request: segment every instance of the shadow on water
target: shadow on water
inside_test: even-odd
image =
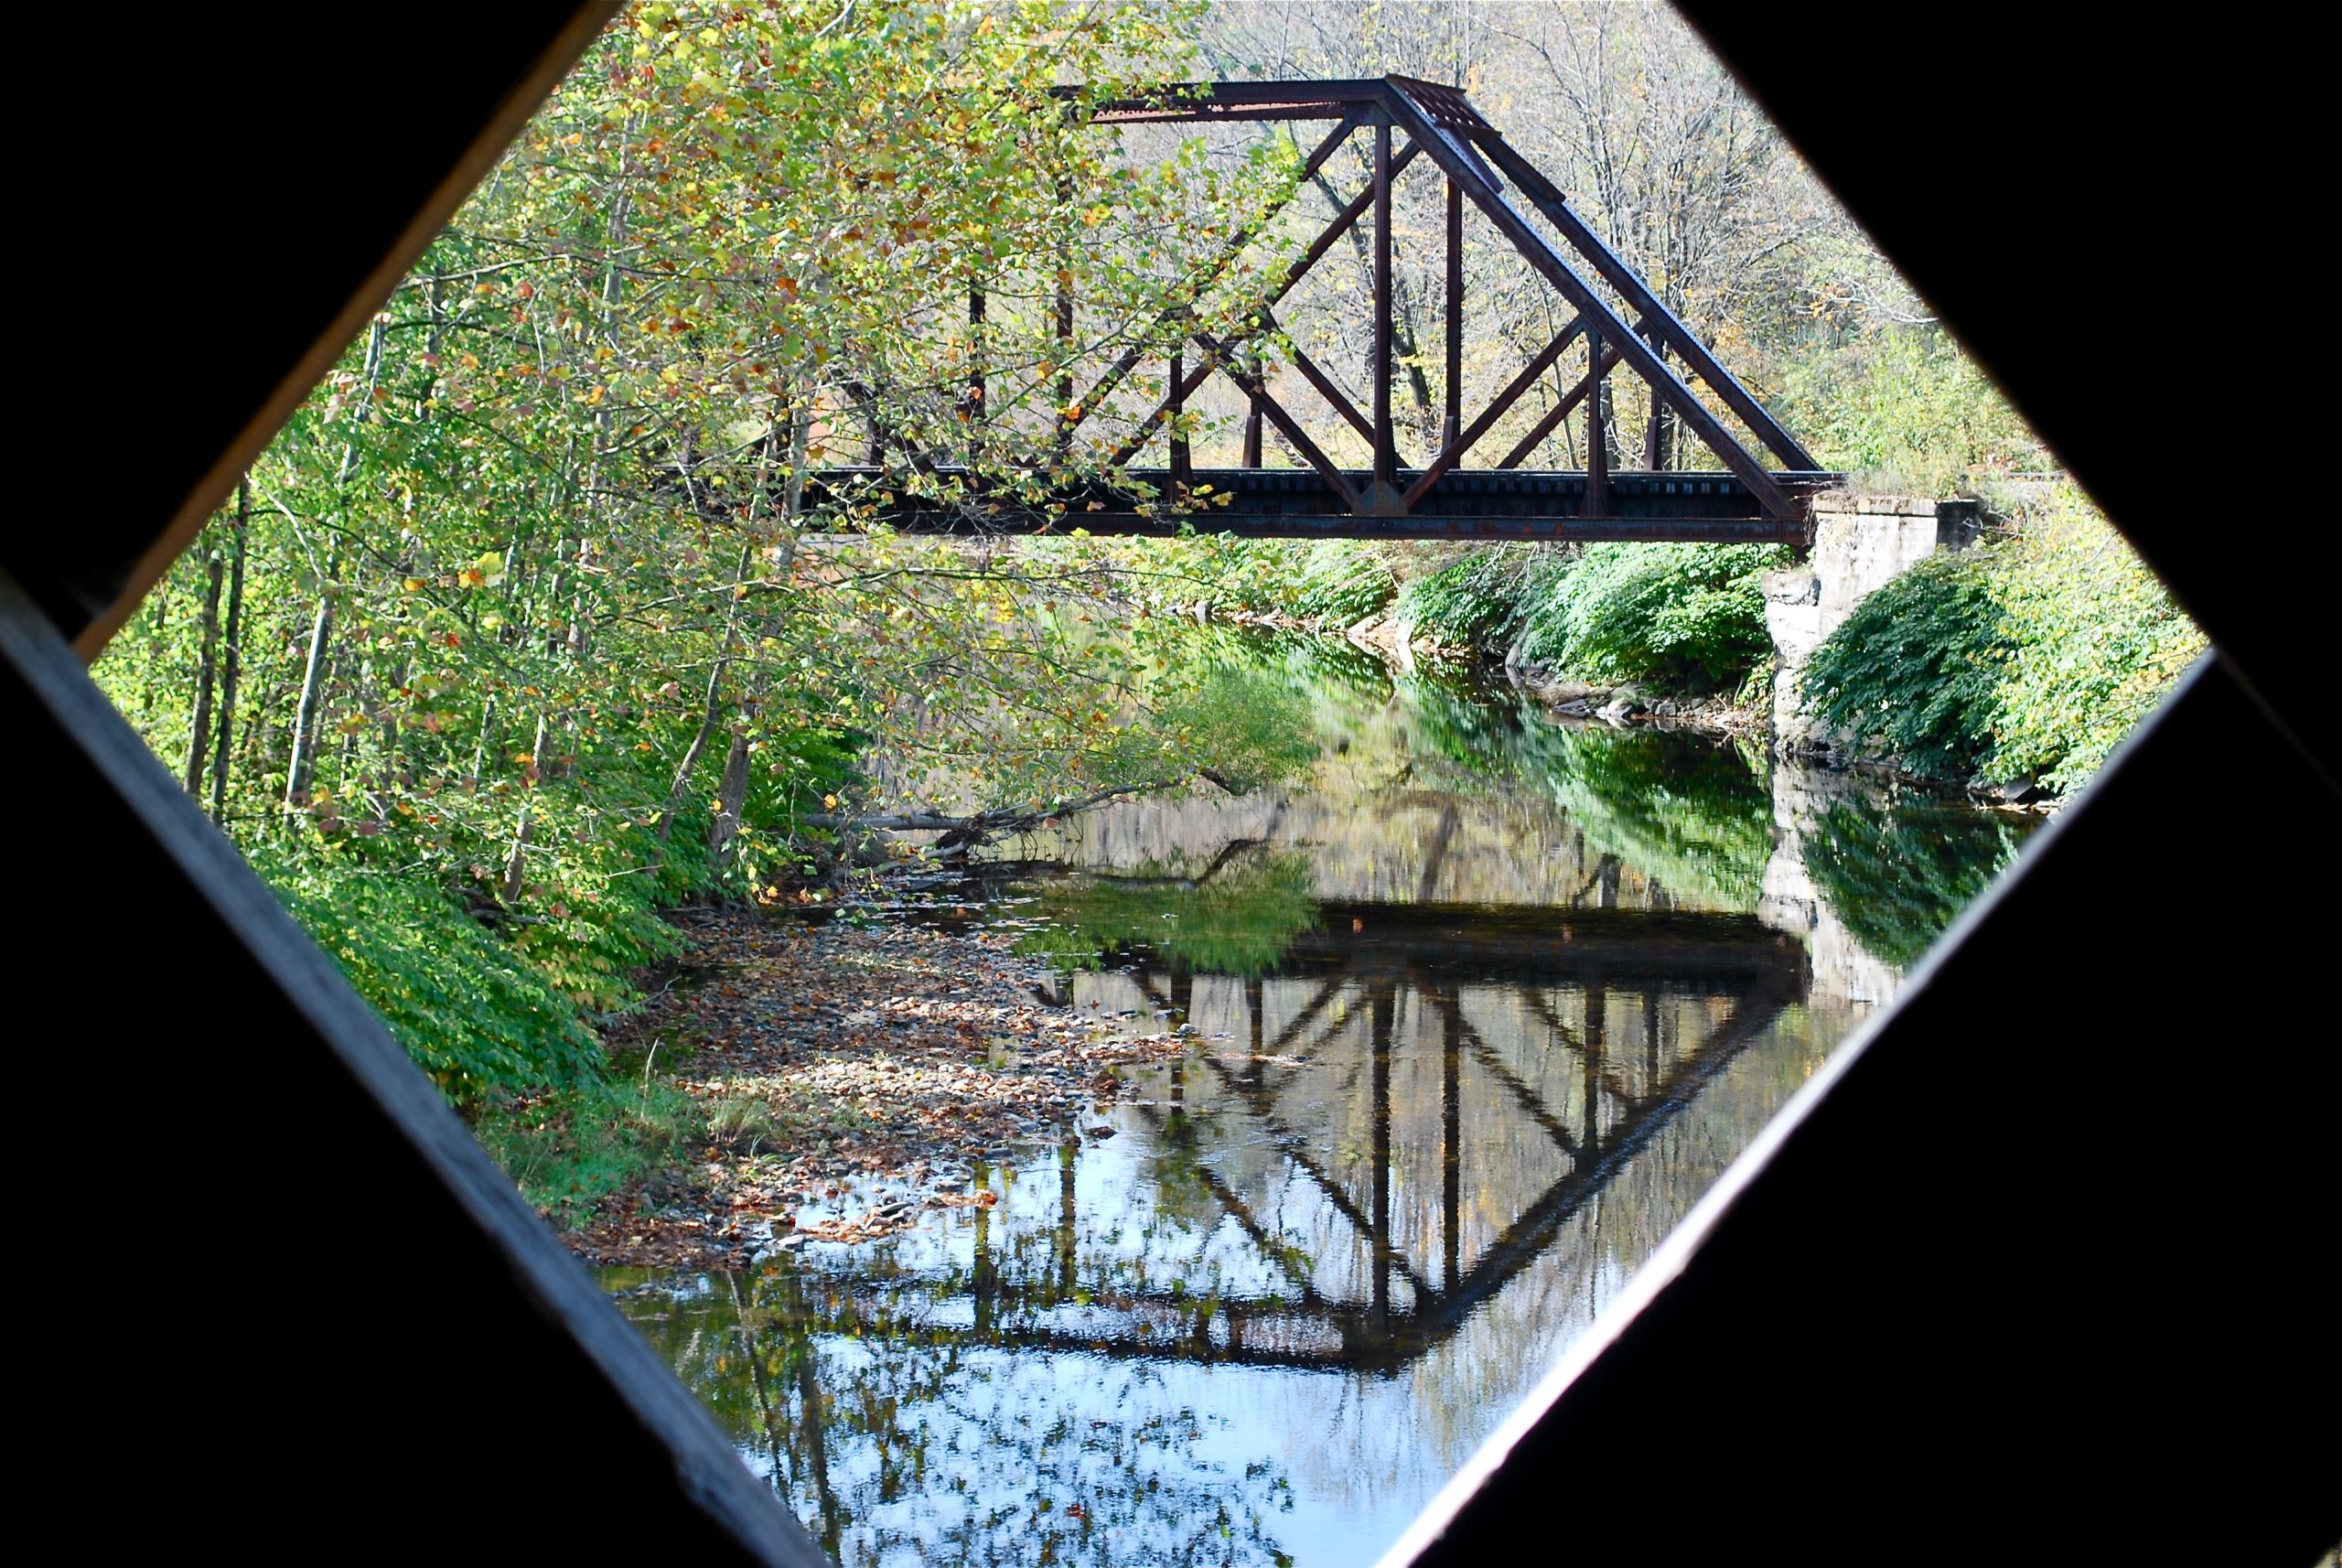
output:
[[[2000,818],[1781,768],[1731,741],[1557,725],[1497,693],[1314,662],[1287,643],[1236,647],[1256,671],[1307,689],[1327,756],[1309,789],[1242,798],[1133,801],[1020,845],[988,875],[1020,889],[1024,948],[1053,961],[1058,999],[1113,1028],[1187,1034],[1191,1049],[1067,1142],[970,1173],[997,1202],[944,1212],[910,1234],[865,1248],[809,1247],[741,1276],[610,1280],[625,1305],[829,1549],[846,1562],[1370,1562],[1607,1301],[1788,1096],[2018,844]]]

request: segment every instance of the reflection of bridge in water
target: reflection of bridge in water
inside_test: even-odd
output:
[[[823,1273],[811,1327],[843,1329],[918,1307],[920,1332],[954,1344],[1297,1368],[1394,1371],[1448,1338],[1530,1265],[1808,986],[1804,949],[1750,918],[1671,912],[1329,904],[1273,977],[1245,981],[1185,972],[1142,957],[1090,983],[1223,1028],[1230,1040],[1172,1067],[1165,1093],[1138,1108],[1153,1138],[1157,1187],[1185,1186],[1200,1211],[1201,1245],[1184,1265],[1083,1258],[1079,1208],[1073,1145],[1060,1150],[1055,1224],[1015,1238],[1006,1219],[976,1210],[972,1265],[946,1278]],[[1492,1151],[1488,1170],[1467,1174],[1468,1150]],[[1229,1267],[1255,1283],[1228,1285]]]

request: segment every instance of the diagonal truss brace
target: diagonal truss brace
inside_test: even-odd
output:
[[[1798,504],[1668,365],[1573,267],[1555,243],[1531,224],[1509,199],[1499,178],[1470,144],[1462,142],[1394,81],[1384,102],[1393,119],[1573,306],[1607,347],[1613,345],[1684,423],[1735,473],[1769,516],[1789,520],[1799,515]]]

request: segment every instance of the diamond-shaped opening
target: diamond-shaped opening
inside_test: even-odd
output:
[[[622,1303],[832,1554],[1361,1560],[1386,1547],[1828,1053],[1894,992],[1931,940],[2175,679],[2201,640],[1682,27],[1660,11],[1402,13],[1295,5],[1205,14],[1215,76],[1453,80],[1838,481],[1800,564],[1691,526],[1765,517],[1666,499],[1729,481],[1632,375],[1570,403],[1585,358],[1554,357],[1453,475],[1480,519],[1639,519],[1662,536],[1586,547],[960,543],[927,548],[792,526],[843,514],[1080,526],[1047,462],[1075,384],[1110,377],[1200,232],[1243,205],[1264,134],[1305,156],[1324,123],[1128,127],[1109,155],[1029,132],[1067,171],[1131,171],[1143,203],[983,202],[1007,122],[965,123],[879,66],[929,46],[849,6],[825,31],[642,10],[599,43],[98,662],[102,682],[556,1222],[573,1224]],[[1398,612],[1531,665],[1526,694],[1437,674],[1429,650],[1215,644],[1176,655],[1243,678],[1180,698],[1304,725],[1322,757],[1305,781],[1164,794],[1018,830],[1013,865],[950,887],[940,918],[1014,889],[994,936],[777,928],[671,905],[793,896],[803,825],[970,789],[975,752],[1114,784],[1091,741],[1051,733],[1098,688],[1037,683],[1096,643],[1058,608],[1137,596],[1166,560],[1214,592],[1344,611]],[[1212,375],[1137,466],[1316,478],[1304,443],[1370,480],[1375,446],[1339,408],[1373,406],[1372,222],[1341,233],[1284,303],[1259,386],[1293,414],[1248,461],[1247,390]],[[1398,468],[1412,478],[1446,441],[1445,184],[1423,159],[1392,189]],[[1472,420],[1566,325],[1546,280],[1478,209],[1462,216],[1461,421]],[[1836,750],[1903,764],[1854,774],[1700,727],[1773,661],[1764,631],[1815,667],[1824,712],[1772,708]],[[1364,177],[1361,127],[1238,261],[1240,285],[1322,228]],[[1086,407],[1072,438],[1110,450],[1147,433],[1167,369],[1146,355]],[[938,58],[988,58],[1026,19],[958,16]],[[959,1095],[993,1117],[929,1140],[925,1178],[890,1160]],[[1710,381],[1692,388],[1726,442],[1763,454],[1767,433]],[[997,223],[978,332],[952,246]],[[1006,624],[940,585],[973,568],[1020,596]],[[974,744],[934,739],[980,688],[994,704]],[[1613,509],[1585,510],[1597,408]],[[1144,518],[1165,497],[1101,488],[1098,513]],[[1638,300],[1586,268],[1603,309],[1632,318]],[[1070,348],[1058,339],[1058,273],[1075,275]],[[850,363],[854,331],[888,342],[886,364]],[[796,76],[867,91],[846,113]],[[825,997],[817,963],[875,979]],[[853,145],[805,147],[792,112]],[[1005,116],[1016,95],[959,81]]]

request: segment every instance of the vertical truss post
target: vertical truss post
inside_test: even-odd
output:
[[[1373,478],[1379,485],[1394,485],[1397,467],[1391,408],[1392,344],[1391,126],[1386,120],[1375,126],[1373,193],[1375,218],[1374,269],[1373,413],[1374,445]]]
[[[1169,384],[1167,392],[1170,468],[1175,484],[1185,488],[1192,479],[1190,451],[1183,426],[1185,367],[1183,354],[1176,348],[1170,356],[1168,374]]]
[[[1256,392],[1248,390],[1248,412],[1243,424],[1241,466],[1246,469],[1258,470],[1263,467],[1263,415],[1261,398]],[[1262,355],[1256,349],[1247,353],[1246,360],[1250,381],[1257,387],[1262,370]]]
[[[1442,1290],[1454,1291],[1460,1276],[1460,1172],[1461,1161],[1460,1067],[1457,993],[1452,985],[1441,997],[1443,1024],[1442,1142],[1443,1187],[1442,1200]]]
[[[1446,241],[1445,406],[1442,440],[1443,446],[1456,442],[1462,428],[1462,343],[1464,325],[1463,196],[1460,186],[1451,178],[1446,183]]]
[[[1585,400],[1587,434],[1586,444],[1586,479],[1582,516],[1605,517],[1610,514],[1605,401],[1606,383],[1602,338],[1598,330],[1589,329],[1587,336],[1589,357],[1589,391]]]
[[[981,428],[985,418],[986,382],[983,329],[986,317],[986,295],[980,283],[972,281],[969,294],[968,318],[971,329],[971,365],[966,400],[966,415],[969,425],[968,461],[972,469],[978,464],[981,449]]]
[[[1372,1166],[1371,1239],[1374,1254],[1371,1312],[1378,1334],[1390,1313],[1390,1287],[1393,1259],[1391,1194],[1391,1056],[1396,990],[1390,981],[1376,984],[1370,998],[1371,1104],[1371,1161]]]
[[[1584,992],[1585,1017],[1580,1041],[1582,1066],[1582,1148],[1593,1149],[1600,1134],[1599,1101],[1600,1079],[1606,1062],[1606,989],[1599,983],[1589,983]]]
[[[1667,466],[1668,455],[1666,404],[1657,387],[1649,387],[1649,412],[1644,435],[1644,469],[1653,472],[1662,471]],[[1663,366],[1668,351],[1664,337],[1655,328],[1648,334],[1653,351]]]

